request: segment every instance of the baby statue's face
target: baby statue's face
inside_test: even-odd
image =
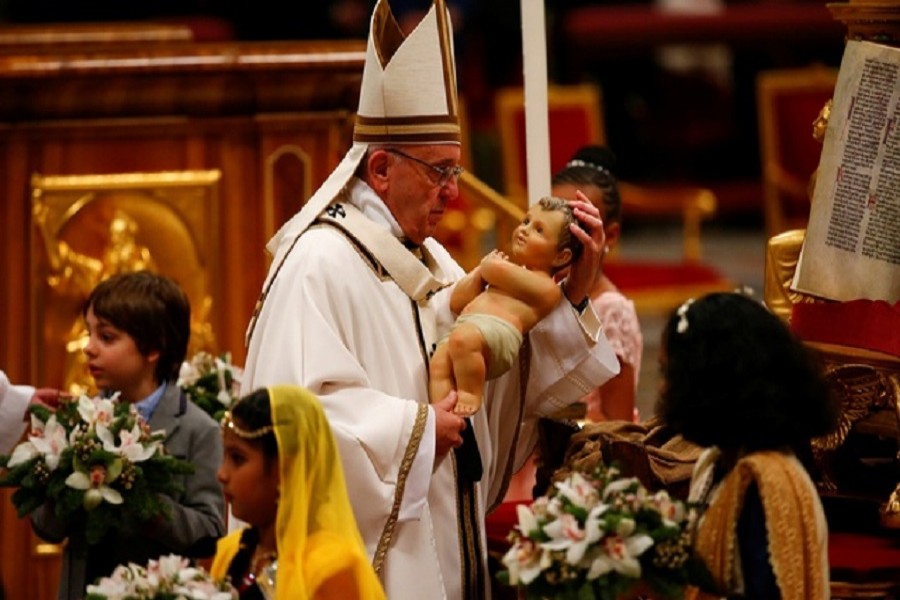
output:
[[[554,210],[548,211],[536,204],[531,207],[523,220],[515,229],[512,238],[510,257],[512,261],[533,270],[539,270],[550,271],[554,261],[559,253],[560,234],[566,225],[566,215],[561,211]]]

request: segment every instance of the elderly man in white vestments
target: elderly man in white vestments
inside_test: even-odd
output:
[[[378,0],[373,14],[353,145],[341,163],[297,215],[280,230],[267,247],[275,256],[248,332],[248,352],[243,381],[244,392],[266,385],[289,382],[302,385],[319,395],[339,445],[354,513],[372,560],[390,599],[476,599],[490,596],[483,516],[501,500],[510,475],[525,460],[536,442],[536,420],[574,402],[618,372],[618,363],[591,309],[578,311],[596,272],[603,240],[602,224],[595,208],[579,202],[575,211],[587,231],[575,228],[587,251],[562,288],[566,299],[528,335],[519,364],[486,388],[483,408],[469,422],[483,467],[482,477],[469,477],[452,449],[460,445],[466,422],[452,412],[456,394],[428,405],[428,360],[436,342],[454,321],[449,308],[449,287],[465,273],[431,236],[457,186],[460,154],[455,77],[449,20],[443,0],[437,0],[417,27],[406,38],[397,25],[386,0]]]

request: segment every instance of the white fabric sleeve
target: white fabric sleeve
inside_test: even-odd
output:
[[[533,329],[530,336],[532,345],[531,365],[526,398],[527,412],[535,413],[539,416],[548,416],[566,407],[617,374],[620,369],[619,360],[602,331],[602,327],[598,327],[594,338],[585,329],[585,318],[599,322],[592,308],[579,315],[566,300],[561,300],[558,306]],[[576,332],[579,328],[585,335],[567,334],[563,332]]]
[[[35,392],[35,388],[31,386],[19,385],[15,386],[10,385],[5,373],[0,370],[0,454],[6,454],[11,451],[26,429],[25,414],[29,403]]]
[[[429,406],[425,430],[419,445],[418,452],[408,475],[402,501],[398,515],[398,522],[418,520],[421,516],[426,503],[435,463],[436,417],[433,408]]]

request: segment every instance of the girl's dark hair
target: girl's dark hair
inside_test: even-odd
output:
[[[616,176],[616,156],[608,147],[597,145],[589,145],[579,149],[563,169],[559,171],[553,176],[551,185],[568,184],[578,187],[593,186],[602,191],[603,207],[603,212],[601,216],[606,223],[621,222],[622,214],[622,203]]]
[[[830,432],[837,425],[838,401],[823,379],[819,363],[782,321],[757,301],[737,293],[714,293],[699,299],[673,312],[662,334],[662,366],[663,385],[656,410],[665,422],[687,439],[704,446],[752,451],[790,447],[801,450],[814,437]]]
[[[95,315],[128,334],[134,341],[139,351],[145,355],[157,350],[160,354],[155,371],[157,382],[161,383],[177,379],[180,367],[186,356],[190,332],[190,303],[184,291],[171,279],[149,271],[140,271],[113,275],[96,286],[84,304],[83,315],[91,308]]]
[[[252,432],[272,425],[270,397],[267,389],[260,388],[244,396],[233,405],[230,410],[232,418],[241,429]],[[258,447],[262,450],[267,463],[278,458],[278,449],[276,437],[274,431],[270,431],[258,438],[246,441]]]

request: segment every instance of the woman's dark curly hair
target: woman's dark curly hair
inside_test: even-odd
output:
[[[603,206],[601,217],[606,224],[621,222],[622,214],[622,202],[616,176],[616,157],[612,150],[604,146],[597,145],[583,146],[575,153],[566,166],[555,174],[551,180],[552,185],[565,184],[573,185],[578,188],[593,186],[602,192]]]
[[[704,446],[754,451],[786,447],[803,448],[811,438],[830,432],[836,425],[839,404],[822,377],[818,362],[781,320],[757,301],[737,293],[714,293],[701,298],[672,313],[663,332],[661,364],[663,380],[657,412],[671,427],[687,439]]]
[[[232,418],[239,427],[246,431],[254,431],[272,425],[272,418],[269,391],[263,387],[244,396],[231,407],[230,411]],[[258,438],[246,441],[262,450],[267,464],[274,460],[277,465],[278,451],[277,440],[273,430]]]

